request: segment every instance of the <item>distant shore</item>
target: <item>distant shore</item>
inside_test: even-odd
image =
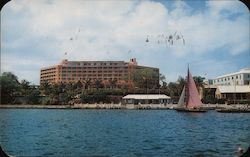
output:
[[[176,105],[178,104],[141,104],[137,105],[129,104],[124,105],[120,104],[84,104],[64,105],[37,105],[19,104],[1,104],[0,107],[0,109],[8,108],[23,109],[163,109],[161,110],[168,109],[173,109],[178,106]],[[202,108],[209,109],[207,110],[230,111],[245,111],[250,112],[250,105],[242,104],[231,105],[221,104],[203,104]]]

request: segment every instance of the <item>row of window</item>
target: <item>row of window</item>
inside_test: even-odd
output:
[[[219,85],[231,85],[230,81],[229,83],[222,83]],[[239,82],[237,81],[236,80],[235,85],[239,85]],[[233,84],[232,83],[232,85],[233,85]]]
[[[44,72],[40,74],[42,75],[50,75],[55,74],[55,71],[51,71],[53,72]]]
[[[48,71],[55,71],[57,69],[55,68],[50,68],[48,69],[42,69],[41,72]]]
[[[50,81],[55,81],[55,78],[50,78],[46,79],[41,79],[41,82]]]
[[[93,80],[97,80],[100,78],[62,78],[62,80],[91,80],[89,81]],[[109,80],[112,78],[101,78],[103,79],[99,79],[102,80]],[[121,80],[121,78],[114,78],[117,80]]]
[[[110,65],[120,65],[118,63],[106,62],[81,62],[75,63],[72,62],[68,63],[69,65],[80,66],[87,66],[85,65],[91,66],[95,66]]]
[[[114,66],[109,67],[105,66],[106,67],[62,67],[62,69],[117,69],[128,68],[126,66],[112,67]]]
[[[86,76],[88,77],[89,76],[100,76],[98,77],[105,76],[122,76],[122,74],[113,74],[115,75],[111,74],[62,74],[63,77],[69,76],[68,77],[74,76],[72,77],[81,76],[79,77],[83,76],[87,77]]]
[[[89,71],[67,71],[63,70],[62,73],[93,73],[91,72],[96,73],[96,72],[99,73],[122,73],[127,71],[93,71],[95,70]]]
[[[46,78],[56,77],[54,76],[56,75],[48,75],[46,76],[41,76],[41,79]]]
[[[241,79],[241,75],[237,75],[235,76],[224,78],[222,78],[215,80],[214,79],[214,83],[219,82],[228,81],[236,79]]]

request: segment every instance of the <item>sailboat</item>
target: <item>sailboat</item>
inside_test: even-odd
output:
[[[202,107],[202,103],[199,97],[198,91],[194,81],[188,67],[186,83],[182,91],[180,98],[178,102],[178,107],[175,108],[176,111],[191,112],[206,112],[207,110],[203,108]]]

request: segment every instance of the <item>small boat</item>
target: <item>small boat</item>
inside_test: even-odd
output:
[[[233,108],[225,108],[221,109],[216,109],[217,112],[228,113],[250,113],[250,110],[248,109]]]
[[[173,108],[177,111],[184,112],[205,112],[208,110],[202,107],[202,103],[199,97],[198,91],[194,81],[188,67],[187,75],[186,84],[183,89],[179,100],[178,103],[178,107]]]

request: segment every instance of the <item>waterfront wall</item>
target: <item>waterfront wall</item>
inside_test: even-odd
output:
[[[83,104],[65,105],[24,105],[8,104],[6,105],[0,105],[0,108],[24,108],[45,109],[173,109],[178,106],[176,105],[178,104],[139,104],[141,105],[128,104],[122,105],[124,104]],[[250,105],[235,105],[217,104],[203,104],[202,108],[212,109],[231,108],[243,108],[241,107],[247,108],[245,107],[250,108]]]

